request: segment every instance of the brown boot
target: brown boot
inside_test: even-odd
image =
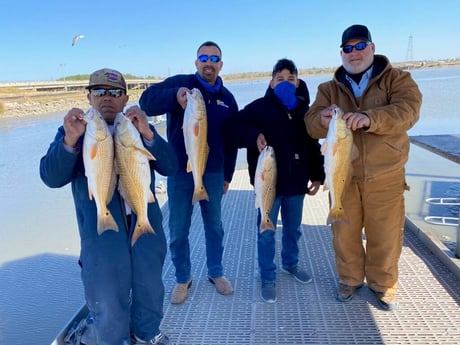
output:
[[[188,292],[192,284],[191,280],[187,281],[189,282],[183,283],[176,283],[176,284],[173,289],[171,295],[171,303],[174,304],[182,304],[185,300],[187,298]]]
[[[392,311],[396,309],[398,303],[397,298],[397,294],[396,289],[388,289],[387,291],[383,292],[375,291],[371,289],[369,289],[373,292],[377,299],[378,303],[382,310],[388,311]]]
[[[339,282],[339,285],[337,291],[337,300],[341,302],[347,302],[351,300],[353,298],[355,291],[363,286],[363,284],[361,284],[357,286],[352,286],[344,284]]]
[[[214,278],[212,277],[208,277],[208,279],[211,283],[215,285],[217,292],[223,295],[230,295],[234,292],[233,288],[231,284],[225,276],[221,276],[221,277]]]

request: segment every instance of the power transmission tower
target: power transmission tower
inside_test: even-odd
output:
[[[407,50],[406,55],[406,62],[413,62],[413,39],[412,32],[409,37]]]

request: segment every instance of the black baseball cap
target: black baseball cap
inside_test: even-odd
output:
[[[366,26],[357,24],[354,24],[346,29],[343,33],[342,36],[342,44],[339,46],[342,47],[349,41],[353,39],[361,39],[367,42],[372,42],[371,34]]]

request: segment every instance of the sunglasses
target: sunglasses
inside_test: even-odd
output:
[[[218,56],[216,55],[200,55],[199,57],[198,55],[198,59],[201,63],[205,63],[209,60],[213,63],[217,63],[222,59]]]
[[[352,52],[354,47],[357,51],[361,51],[364,50],[367,46],[371,44],[370,42],[360,42],[354,45],[346,45],[342,47],[342,51],[347,54]]]
[[[120,89],[106,89],[100,88],[102,89],[91,89],[90,91],[91,95],[92,95],[96,97],[102,97],[108,95],[115,98],[118,98],[122,96],[124,92],[124,90]]]

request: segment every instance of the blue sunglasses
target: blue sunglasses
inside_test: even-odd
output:
[[[347,54],[352,52],[354,47],[357,51],[361,51],[364,50],[367,46],[371,44],[371,42],[360,42],[354,45],[346,45],[342,47],[342,51]]]
[[[209,60],[213,63],[217,63],[222,59],[219,56],[215,55],[203,55],[205,54],[198,56],[198,58],[197,58],[201,63],[205,63]]]

